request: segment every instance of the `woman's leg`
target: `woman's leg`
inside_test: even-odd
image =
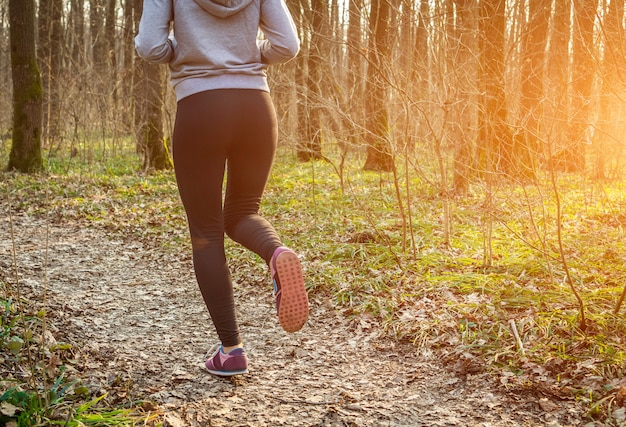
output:
[[[277,127],[275,111],[269,94],[263,91],[241,90],[236,92],[241,105],[239,130],[228,150],[227,185],[224,206],[224,221],[226,231],[231,238],[262,257],[268,264],[275,250],[283,244],[272,225],[265,219],[259,215],[260,204],[273,162],[277,141]]]
[[[192,242],[194,270],[204,300],[221,341],[225,347],[234,346],[240,343],[240,338],[236,318],[232,284],[224,252],[224,231],[222,207],[222,188],[228,148],[237,125],[234,120],[238,115],[238,110],[225,108],[228,98],[224,91],[207,91],[187,97],[178,103],[173,142],[173,153],[178,189],[187,215]]]
[[[269,94],[263,92],[241,91],[240,95],[242,102],[242,120],[239,134],[228,150],[228,177],[224,213],[225,228],[231,238],[260,255],[270,267],[274,284],[279,322],[285,331],[292,332],[300,330],[308,318],[308,299],[305,288],[300,261],[294,252],[284,247],[272,225],[258,214],[260,203],[273,161],[277,140],[276,117]]]

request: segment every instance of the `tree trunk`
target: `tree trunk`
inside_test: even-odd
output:
[[[392,171],[394,166],[390,138],[388,112],[386,106],[388,100],[387,91],[388,93],[387,70],[390,65],[389,60],[390,47],[388,41],[388,35],[390,22],[390,6],[387,0],[372,0],[370,16],[370,35],[368,55],[368,66],[366,88],[366,130],[367,156],[364,167],[365,170],[382,171]]]
[[[43,169],[41,149],[42,115],[42,84],[37,63],[35,36],[35,0],[9,0],[10,42],[12,76],[13,84],[13,121],[12,144],[9,160],[8,169],[28,173],[38,172]]]
[[[401,12],[398,24],[400,36],[399,41],[401,47],[396,54],[398,57],[398,67],[403,75],[410,77],[412,70],[412,58],[414,54],[413,50],[411,49],[412,41],[412,29],[414,17],[413,10],[413,0],[401,0],[400,8]]]
[[[360,123],[363,123],[364,113],[364,74],[362,50],[363,49],[362,34],[362,26],[363,0],[350,0],[348,7],[348,27],[347,34],[348,52],[347,59],[348,63],[347,78],[347,99],[344,100],[344,104],[349,117],[351,118],[351,122],[346,124],[346,128],[350,130],[350,139],[356,146],[360,141],[362,135]]]
[[[141,108],[141,118],[140,125],[138,129],[138,138],[137,138],[139,149],[143,154],[143,170],[163,170],[171,167],[171,163],[163,131],[163,111],[165,84],[165,75],[163,67],[157,64],[151,64],[145,61],[141,61],[140,65],[141,69],[142,79],[140,80],[141,90],[143,100]]]
[[[61,119],[61,103],[59,91],[59,84],[61,80],[62,53],[64,44],[62,22],[63,0],[48,0],[40,2],[39,13],[39,36],[38,55],[43,87],[44,102],[43,115],[43,140],[48,146],[53,147],[55,143],[60,141],[62,124]]]
[[[431,14],[428,0],[415,0],[419,5],[418,19],[416,24],[412,59],[413,69],[412,80],[416,82],[416,87],[415,89],[418,99],[430,99],[429,95],[431,78],[431,70],[429,54],[428,52],[429,48],[429,33]]]
[[[546,114],[551,120],[546,122],[545,134],[550,152],[546,154],[548,166],[554,165],[554,159],[550,158],[552,152],[556,153],[560,147],[566,145],[570,105],[568,90],[570,78],[569,56],[570,32],[570,2],[555,1],[550,38],[550,48],[548,52],[548,60],[546,78],[546,83],[544,89],[545,97],[548,101]]]
[[[142,85],[143,73],[142,58],[141,60],[133,49],[134,62],[132,70],[132,86],[131,90],[132,96],[133,131],[137,137],[137,148],[139,152],[140,150],[139,128],[140,129],[144,120],[143,103],[144,103]],[[132,12],[133,22],[133,33],[137,32],[143,9],[143,0],[125,0],[132,2],[133,14]]]
[[[7,2],[1,2],[0,5],[0,91],[6,94],[5,97],[0,104],[0,108],[5,111],[10,111],[11,107],[10,106],[11,100],[8,99],[11,92],[10,86],[11,84],[11,77],[9,37],[9,27],[8,6]],[[12,119],[6,115],[0,118],[0,129],[2,129],[2,133],[5,133],[10,127],[9,121]]]
[[[307,76],[308,72],[307,67],[310,41],[310,31],[307,30],[309,26],[306,19],[305,12],[309,10],[308,0],[299,0],[298,11],[292,14],[298,25],[297,25],[301,42],[301,50],[296,59],[296,68],[294,77],[296,88],[296,116],[297,120],[296,135],[297,141],[296,148],[298,157],[301,161],[304,160],[301,151],[304,151],[304,146],[309,139],[309,112],[307,80]]]
[[[121,122],[122,122],[124,131],[130,133],[133,128],[133,120],[134,102],[127,102],[133,97],[133,89],[134,69],[133,65],[135,60],[134,39],[136,32],[134,15],[135,13],[134,4],[134,0],[124,0],[123,17],[124,26],[122,32],[123,49],[122,62],[122,68],[119,76],[121,80],[120,96],[125,101],[120,103]]]
[[[85,62],[85,42],[84,19],[84,0],[71,0],[68,27],[68,37],[67,37],[70,47],[71,61],[72,65],[71,68],[75,70],[81,70]]]
[[[143,154],[143,170],[162,170],[172,166],[163,132],[163,108],[165,96],[165,75],[163,67],[158,64],[152,64],[136,57],[136,63],[133,90],[136,141],[138,151]],[[137,28],[143,9],[142,0],[134,0],[134,23]]]
[[[323,96],[321,84],[323,72],[323,64],[326,60],[324,54],[326,45],[325,41],[328,27],[328,2],[324,0],[312,0],[309,16],[311,35],[307,60],[308,73],[306,83],[307,104],[308,108],[308,120],[306,138],[298,148],[298,158],[302,161],[322,158],[322,140],[321,136],[322,128]]]
[[[507,123],[507,111],[505,89],[505,0],[485,0],[480,2],[480,30],[482,43],[481,62],[481,84],[484,89],[484,93],[482,103],[480,128],[483,152],[482,157],[485,162],[485,170],[489,175],[497,170],[508,173],[513,170],[515,160],[512,154],[512,136]]]
[[[600,112],[594,142],[596,148],[594,176],[598,179],[606,178],[606,168],[612,152],[611,148],[619,138],[619,133],[623,131],[626,125],[624,118],[624,109],[623,102],[618,94],[625,81],[626,64],[624,51],[625,33],[622,24],[624,13],[624,0],[611,0],[604,22],[604,42],[605,50],[602,68],[602,79],[600,99]]]
[[[115,86],[117,79],[117,61],[115,45],[116,34],[115,27],[117,14],[116,7],[117,0],[108,0],[107,2],[105,15],[104,36],[105,55],[109,72],[108,74],[111,85]],[[114,101],[116,96],[116,90],[113,91]]]
[[[455,0],[457,19],[455,30],[456,45],[453,51],[455,62],[451,65],[458,70],[464,71],[457,73],[458,96],[459,102],[455,109],[457,112],[456,129],[458,133],[454,139],[454,163],[453,186],[455,194],[464,195],[469,191],[469,180],[471,172],[474,168],[472,164],[473,160],[473,151],[475,138],[474,131],[477,112],[475,91],[471,89],[476,83],[478,74],[476,60],[478,50],[476,39],[477,25],[476,0]]]
[[[534,177],[534,164],[540,145],[539,141],[543,139],[541,126],[543,117],[544,75],[546,60],[545,50],[548,37],[548,26],[551,12],[552,0],[531,0],[529,4],[529,20],[522,34],[521,98],[520,102],[521,112],[521,121],[523,129],[523,140],[516,155],[519,160],[519,172],[526,177]]]
[[[572,95],[568,143],[559,159],[561,168],[570,172],[580,172],[584,170],[586,164],[585,159],[586,146],[591,140],[591,111],[590,106],[592,94],[592,89],[595,76],[593,58],[595,50],[593,41],[594,23],[596,15],[597,1],[593,0],[574,0],[574,29],[572,43]]]
[[[91,56],[92,64],[98,76],[106,79],[107,59],[106,39],[104,30],[105,14],[105,0],[89,0],[90,11],[89,16],[89,23],[91,42]]]

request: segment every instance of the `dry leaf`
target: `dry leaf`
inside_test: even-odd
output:
[[[1,413],[6,416],[11,417],[15,416],[15,415],[19,410],[20,412],[20,408],[8,402],[5,401],[0,403],[0,413]]]
[[[544,412],[553,412],[557,410],[558,410],[558,405],[546,398],[541,398],[538,403],[541,408]]]

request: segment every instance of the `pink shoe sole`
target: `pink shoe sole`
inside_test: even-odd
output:
[[[301,264],[296,254],[291,251],[285,251],[278,254],[275,263],[275,267],[281,289],[280,302],[278,306],[278,315],[279,321],[283,329],[288,332],[295,332],[301,329],[308,318],[309,306],[308,298],[305,287]]]

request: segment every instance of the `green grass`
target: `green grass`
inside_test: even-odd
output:
[[[93,396],[74,370],[67,371],[66,365],[71,356],[72,344],[59,342],[47,344],[43,338],[45,311],[33,312],[32,307],[35,302],[23,300],[18,304],[11,295],[17,292],[0,280],[0,366],[3,372],[3,377],[0,381],[0,425],[11,425],[22,427],[41,425],[87,426],[118,426],[157,425],[159,412],[149,413],[143,410],[143,405],[136,403],[132,408],[111,408],[105,404],[106,394]],[[57,367],[59,361],[63,362]]]
[[[361,171],[359,162],[348,161],[345,172],[346,182],[342,189],[334,168],[326,162],[298,163],[290,153],[281,150],[274,167],[261,211],[276,226],[286,243],[302,253],[307,273],[307,285],[312,293],[329,295],[342,313],[350,319],[373,318],[395,339],[432,347],[450,356],[470,353],[484,361],[487,370],[512,372],[520,384],[548,379],[583,396],[595,396],[592,405],[622,378],[626,369],[626,306],[613,313],[626,282],[623,267],[626,256],[625,224],[626,190],[622,182],[594,182],[579,176],[564,176],[559,179],[565,257],[575,286],[585,304],[587,330],[581,331],[579,306],[565,279],[556,233],[557,218],[554,193],[548,180],[524,187],[504,182],[494,188],[492,210],[485,208],[485,189],[477,182],[467,197],[451,200],[450,244],[443,242],[442,201],[436,190],[417,177],[410,177],[412,230],[403,222],[391,175]],[[48,159],[49,175],[30,176],[4,173],[0,187],[4,199],[10,202],[14,211],[46,216],[56,222],[76,221],[123,236],[148,240],[166,250],[189,250],[186,223],[172,172],[145,174],[136,172],[137,159],[130,154],[107,163],[63,163]],[[229,241],[228,249],[237,262],[254,265],[254,257]],[[489,220],[493,229],[491,241],[492,264],[485,264],[486,231]],[[400,176],[405,216],[407,212],[405,178]],[[594,376],[594,381],[581,381],[586,376]]]

